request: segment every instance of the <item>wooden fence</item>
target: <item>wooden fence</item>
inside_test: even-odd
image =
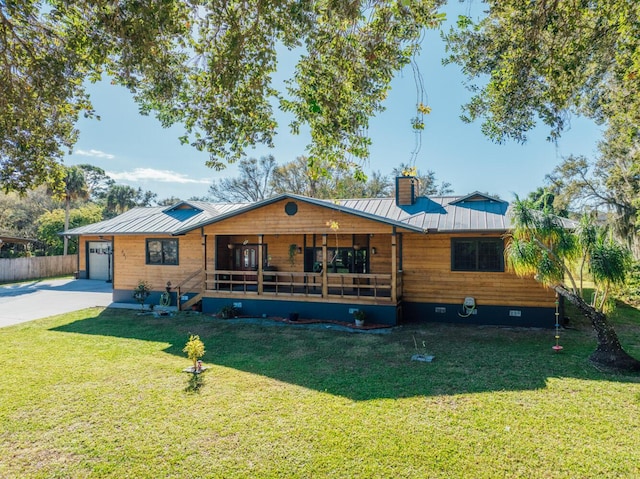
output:
[[[68,255],[66,256],[52,256],[30,257],[7,259],[0,259],[0,283],[14,282],[40,278],[44,278],[68,275],[72,275],[77,269],[78,255]]]

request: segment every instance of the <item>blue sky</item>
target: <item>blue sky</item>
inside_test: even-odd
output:
[[[433,111],[426,118],[421,150],[415,162],[420,171],[434,170],[438,180],[450,182],[456,194],[464,195],[477,190],[497,195],[509,201],[517,194],[523,196],[543,184],[544,177],[565,157],[572,154],[594,157],[602,129],[583,118],[573,117],[570,128],[556,144],[546,142],[548,131],[543,125],[531,132],[527,143],[522,145],[511,142],[503,145],[494,144],[480,133],[480,123],[465,124],[460,120],[461,106],[471,97],[463,84],[465,79],[456,65],[441,66],[441,58],[446,54],[438,31],[427,32],[423,45],[423,51],[418,61],[424,80],[428,102]],[[208,156],[187,145],[180,145],[178,138],[183,132],[179,126],[164,130],[155,118],[141,116],[129,93],[122,88],[104,82],[90,86],[89,90],[100,121],[82,119],[78,125],[80,136],[73,153],[65,158],[65,164],[89,163],[101,167],[118,182],[158,193],[158,199],[174,196],[184,199],[194,196],[204,196],[213,179],[237,175],[237,169],[233,165],[222,171],[215,171],[204,166]],[[385,103],[386,111],[371,120],[369,134],[373,142],[369,161],[364,166],[365,172],[378,170],[387,175],[396,165],[409,162],[416,139],[409,121],[415,115],[416,93],[412,70],[406,69],[394,80],[390,94]],[[261,147],[248,151],[248,156],[257,157],[272,154],[280,165],[305,154],[307,137],[288,134],[288,116],[280,113],[277,119],[280,126],[274,148]],[[448,22],[455,21],[458,14],[475,14],[480,5],[467,2],[461,4],[454,1],[447,8]],[[280,80],[290,70],[295,54],[283,59]]]

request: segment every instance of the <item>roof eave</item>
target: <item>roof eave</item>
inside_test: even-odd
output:
[[[401,222],[366,213],[325,200],[316,199],[290,193],[286,193],[257,202],[205,221],[178,230],[172,235],[178,235],[183,234],[198,228],[204,227],[247,212],[287,199],[295,200],[322,207],[327,208],[361,217],[363,218],[416,232],[425,233],[424,229]]]

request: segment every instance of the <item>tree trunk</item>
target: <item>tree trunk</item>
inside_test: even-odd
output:
[[[589,319],[596,334],[597,342],[597,349],[591,354],[590,359],[596,365],[619,371],[640,371],[640,362],[625,352],[620,343],[616,333],[612,325],[610,324],[606,315],[588,304],[578,295],[561,285],[554,286],[556,292],[564,297],[577,308],[583,315]]]
[[[70,198],[67,196],[65,200],[65,209],[64,228],[66,232],[69,228],[70,208]],[[68,238],[66,234],[63,237],[63,255],[67,256],[68,252]]]

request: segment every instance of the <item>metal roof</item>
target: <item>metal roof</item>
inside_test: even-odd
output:
[[[394,198],[378,198],[331,200],[311,198],[293,194],[284,194],[254,203],[211,203],[196,201],[179,203],[170,207],[134,208],[114,218],[90,225],[72,229],[64,233],[70,235],[183,234],[193,230],[282,200],[289,199],[308,203],[418,232],[504,232],[512,228],[509,203],[478,192],[463,196],[418,197],[413,205],[398,206]]]
[[[474,194],[463,197],[455,196],[431,197],[418,197],[413,205],[398,206],[394,198],[379,198],[342,200],[341,204],[352,209],[376,215],[382,215],[386,218],[408,226],[427,232],[507,231],[511,226],[508,203],[485,195]]]
[[[207,220],[246,206],[246,204],[238,203],[221,204],[196,201],[178,203],[171,207],[162,206],[158,207],[137,207],[113,218],[96,223],[68,230],[63,234],[70,235],[115,235],[138,234],[175,234],[182,229],[191,230]]]

